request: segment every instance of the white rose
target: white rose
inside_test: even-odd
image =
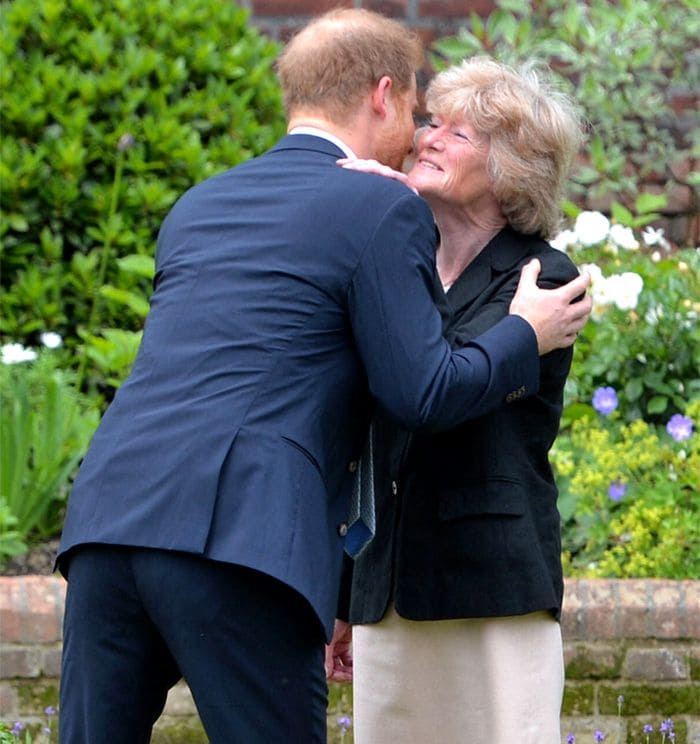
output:
[[[569,247],[577,243],[578,239],[575,232],[572,230],[564,230],[552,239],[549,242],[551,246],[560,251],[566,253]]]
[[[9,343],[0,347],[0,355],[3,364],[12,364],[32,361],[37,358],[37,353],[33,350],[25,347],[18,343]]]
[[[633,272],[625,272],[625,273],[612,276],[607,281],[608,290],[615,305],[622,310],[628,310],[635,309],[637,305],[639,295],[643,287],[643,280],[641,276]]]
[[[610,228],[609,235],[611,240],[618,246],[627,250],[637,250],[639,247],[639,242],[635,239],[634,234],[631,228],[623,226],[619,224],[615,224]]]
[[[593,303],[593,314],[598,317],[602,315],[605,309],[614,302],[614,288],[606,278],[602,278],[591,286],[591,296]]]
[[[586,273],[590,276],[592,285],[596,285],[596,282],[604,281],[604,280],[601,268],[597,265],[593,263],[584,264],[579,267],[581,273]]]
[[[582,211],[577,218],[574,227],[574,231],[579,242],[585,246],[592,246],[601,243],[607,238],[610,226],[609,220],[601,212],[587,211]]]
[[[46,348],[53,349],[60,347],[62,344],[62,337],[58,333],[52,332],[44,332],[40,334],[40,341]]]
[[[613,300],[608,288],[606,278],[603,276],[601,268],[594,263],[581,265],[580,269],[581,273],[586,273],[591,277],[590,294],[593,303],[592,314],[592,318],[596,320],[600,319],[604,314],[606,307],[612,304]]]

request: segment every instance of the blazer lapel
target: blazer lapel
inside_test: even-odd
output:
[[[509,271],[521,261],[531,251],[529,239],[525,236],[519,235],[511,227],[505,227],[493,238],[470,265],[465,270],[446,293],[445,298],[452,315],[460,313],[467,307],[483,292],[492,284],[497,275]]]

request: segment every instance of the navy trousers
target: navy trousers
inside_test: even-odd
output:
[[[61,744],[145,744],[151,737],[152,726],[163,710],[168,690],[183,676],[190,688],[211,744],[325,744],[327,689],[323,665],[324,636],[319,621],[305,599],[281,582],[248,568],[209,561],[200,557],[167,551],[105,546],[84,546],[69,555],[60,700],[59,737]]]

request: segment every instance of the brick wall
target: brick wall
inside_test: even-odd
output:
[[[606,731],[612,741],[641,742],[643,724],[652,723],[657,731],[662,718],[673,717],[677,733],[676,741],[700,744],[700,581],[640,580],[567,580],[562,627],[565,642],[566,688],[562,731],[580,735],[579,741],[592,741],[595,729]],[[622,717],[618,719],[618,697],[623,696]]]
[[[676,726],[676,744],[700,744],[700,581],[634,580],[566,580],[565,606],[562,620],[567,678],[561,737],[574,732],[579,742],[592,742],[595,729],[607,731],[609,741],[644,742],[639,733],[646,722],[657,728],[663,718],[672,717]],[[16,720],[33,722],[47,705],[56,705],[59,670],[61,626],[66,584],[59,577],[24,577],[0,577],[0,720],[12,723]],[[173,690],[153,741],[190,742],[202,741],[194,707],[186,688],[182,684]],[[338,707],[339,689],[334,689],[330,698],[335,711],[348,713],[347,689],[343,692],[345,709]],[[618,720],[618,696],[624,696],[622,715]]]
[[[465,25],[472,11],[486,17],[495,7],[495,0],[237,0],[238,4],[251,12],[253,23],[261,30],[273,38],[284,41],[298,28],[315,15],[339,7],[368,9],[400,20],[415,29],[421,36],[426,46],[439,37],[454,34],[460,26]]]

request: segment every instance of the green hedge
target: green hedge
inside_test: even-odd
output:
[[[2,87],[0,173],[2,185],[2,299],[0,303],[0,330],[8,339],[34,345],[41,331],[60,332],[69,350],[77,347],[82,337],[106,325],[133,331],[141,327],[149,272],[147,267],[159,225],[175,199],[193,184],[267,149],[285,131],[281,97],[272,67],[278,48],[247,25],[247,12],[224,0],[14,0],[0,3],[0,83]],[[124,269],[116,259],[130,255],[138,258]]]

